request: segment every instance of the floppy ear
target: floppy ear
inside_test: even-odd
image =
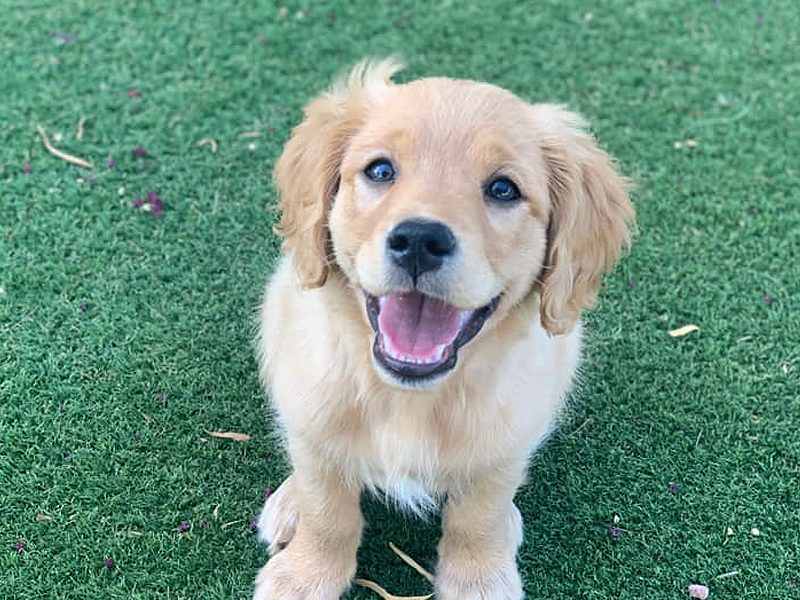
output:
[[[575,324],[582,310],[594,306],[603,274],[612,268],[623,248],[629,248],[635,213],[628,196],[629,181],[615,171],[611,157],[598,147],[594,139],[586,130],[586,122],[578,115],[552,105],[534,106],[537,122],[543,134],[540,142],[548,171],[548,189],[550,197],[550,217],[545,265],[541,276],[540,313],[543,326],[552,335],[569,332]]]
[[[307,288],[319,287],[325,283],[332,261],[327,221],[333,198],[338,190],[340,164],[348,142],[363,123],[370,108],[380,97],[390,84],[390,77],[402,67],[393,58],[377,62],[364,60],[355,66],[348,77],[340,79],[327,91],[310,102],[304,109],[304,120],[295,128],[276,165],[274,175],[280,198],[281,218],[275,232],[284,238],[283,250],[292,252],[294,265],[303,286]]]

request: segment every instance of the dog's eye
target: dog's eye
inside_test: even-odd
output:
[[[373,161],[364,169],[364,174],[371,180],[378,183],[384,183],[393,181],[395,177],[395,170],[392,164],[388,159],[381,158]]]
[[[488,199],[501,203],[507,203],[516,201],[521,198],[521,194],[517,186],[511,180],[502,176],[492,179],[485,187],[484,193]]]

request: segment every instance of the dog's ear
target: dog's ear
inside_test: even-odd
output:
[[[364,122],[368,112],[390,85],[390,77],[402,67],[394,58],[377,62],[365,60],[357,64],[347,77],[340,79],[327,91],[310,102],[304,109],[304,119],[293,131],[275,167],[275,179],[280,198],[281,218],[275,232],[284,238],[283,249],[292,252],[294,265],[302,285],[307,288],[323,286],[332,263],[330,243],[327,221],[332,201],[338,189],[340,164],[349,140]]]
[[[550,217],[545,262],[541,276],[540,313],[543,326],[552,335],[566,333],[573,328],[582,310],[594,306],[602,275],[611,269],[623,248],[629,246],[636,216],[628,195],[629,182],[615,171],[611,157],[598,147],[592,136],[587,132],[585,121],[578,115],[553,105],[538,105],[534,107],[536,122],[542,134],[540,143],[548,171],[548,191],[550,198]]]

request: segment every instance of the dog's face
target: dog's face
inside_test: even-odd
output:
[[[323,285],[329,268],[339,268],[352,286],[355,301],[363,303],[365,318],[374,329],[373,362],[384,380],[398,385],[419,387],[435,383],[457,367],[459,350],[532,295],[540,303],[542,322],[552,334],[570,330],[582,308],[592,303],[602,272],[609,267],[626,239],[632,212],[623,181],[614,172],[607,157],[582,130],[579,118],[554,106],[531,106],[505,90],[483,83],[445,79],[425,79],[402,85],[390,84],[391,63],[356,67],[349,81],[311,103],[275,169],[284,209],[281,227],[301,278],[309,285]]]

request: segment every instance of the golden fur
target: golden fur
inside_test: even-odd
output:
[[[548,434],[573,378],[580,357],[580,311],[594,304],[600,281],[628,242],[634,216],[623,179],[615,171],[610,157],[597,147],[580,117],[555,105],[529,105],[509,92],[484,83],[435,77],[397,85],[390,80],[399,67],[394,61],[365,62],[306,107],[304,120],[294,131],[275,169],[282,218],[277,231],[284,239],[285,255],[268,285],[262,307],[259,343],[261,378],[271,393],[293,467],[292,474],[266,503],[258,527],[275,554],[257,576],[255,599],[335,600],[347,589],[354,574],[363,523],[358,500],[363,489],[377,490],[411,510],[425,511],[445,497],[435,590],[441,600],[516,600],[523,597],[515,556],[522,537],[521,517],[512,502],[530,455]],[[444,376],[420,386],[403,384],[377,366],[372,351],[374,332],[367,317],[363,293],[380,296],[396,291],[385,251],[387,234],[396,224],[411,217],[445,222],[459,242],[459,256],[443,271],[429,277],[430,290],[456,308],[472,311],[499,297],[499,304],[476,337],[460,349],[455,367]],[[486,201],[482,185],[497,171],[515,179],[524,201],[502,207]],[[396,181],[389,187],[372,185],[363,175],[364,167],[378,156],[390,156],[399,169]]]

